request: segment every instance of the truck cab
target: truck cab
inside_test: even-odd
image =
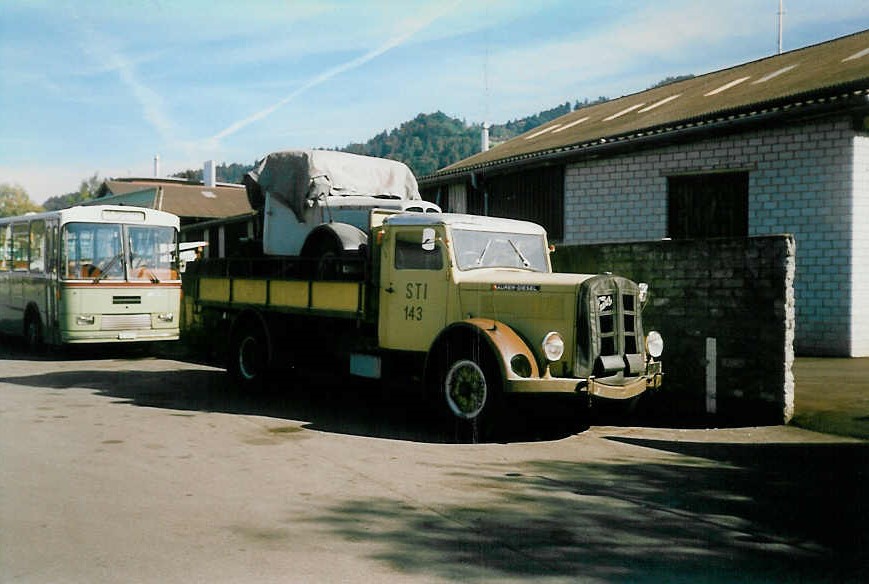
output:
[[[473,418],[482,414],[492,393],[583,393],[603,399],[627,400],[661,384],[660,334],[644,332],[641,309],[648,289],[625,278],[612,275],[553,274],[546,232],[542,227],[524,221],[453,214],[399,214],[387,217],[373,233],[377,245],[372,252],[380,255],[378,345],[385,350],[426,352],[425,377],[455,416]]]

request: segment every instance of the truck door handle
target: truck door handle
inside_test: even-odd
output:
[[[389,287],[383,290],[386,292],[389,293],[394,293],[395,291],[392,287],[392,286]]]

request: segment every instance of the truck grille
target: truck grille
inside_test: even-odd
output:
[[[575,374],[580,377],[591,375],[610,375],[619,370],[632,371],[636,362],[642,362],[642,326],[636,285],[629,279],[604,274],[584,282],[578,299],[577,344]]]
[[[622,294],[616,289],[609,293],[596,295],[598,309],[596,315],[600,339],[600,355],[606,355],[637,354],[637,329],[636,296],[632,294]]]
[[[110,331],[135,330],[149,330],[151,327],[151,318],[150,314],[134,314],[130,315],[103,315],[101,321],[101,330]]]

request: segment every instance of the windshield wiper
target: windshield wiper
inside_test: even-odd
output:
[[[149,267],[146,267],[147,274],[149,275],[149,278],[152,283],[156,284],[160,283],[160,280],[153,270]]]
[[[475,262],[475,265],[481,265],[485,255],[487,252],[493,240],[489,239],[486,244],[480,255]]]
[[[93,280],[93,283],[99,283],[103,279],[108,276],[110,270],[115,264],[118,260],[122,258],[124,252],[120,252],[115,255],[106,263],[104,267],[97,267],[99,272]]]
[[[530,263],[526,257],[522,253],[519,249],[517,245],[509,238],[508,241],[522,262],[524,268],[530,268]]]

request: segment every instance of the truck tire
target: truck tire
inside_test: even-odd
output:
[[[442,361],[445,365],[437,387],[441,409],[452,425],[455,437],[458,441],[475,443],[488,441],[494,438],[497,420],[501,404],[501,380],[493,359],[479,351],[470,351]]]
[[[25,345],[29,353],[40,353],[44,347],[43,342],[43,336],[41,319],[35,310],[28,310],[24,323],[24,329],[23,329]]]
[[[362,279],[364,273],[359,261],[353,262],[352,260],[361,260],[363,256],[360,251],[367,245],[368,237],[363,231],[353,225],[342,223],[331,223],[318,226],[308,234],[300,253],[307,263],[310,277],[317,280],[333,280]],[[348,260],[352,261],[348,264],[344,262]]]
[[[252,319],[246,319],[234,326],[231,333],[227,367],[228,373],[245,391],[259,391],[265,389],[268,383],[270,364],[270,354],[268,338],[262,324]]]

